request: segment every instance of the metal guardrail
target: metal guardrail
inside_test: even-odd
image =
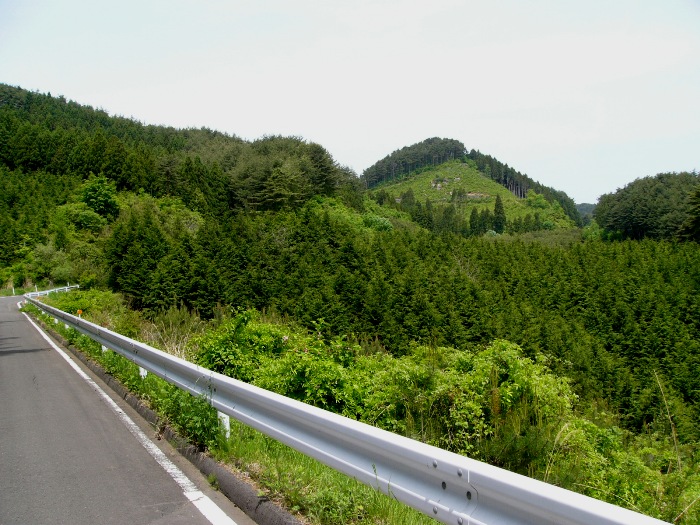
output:
[[[68,286],[53,289],[40,291],[38,290],[34,292],[25,293],[25,297],[37,297],[49,295],[50,293],[57,292],[63,292],[81,288],[79,285],[66,285]]]
[[[216,409],[355,479],[385,493],[442,523],[456,525],[507,525],[536,524],[581,525],[585,524],[620,525],[660,524],[665,522],[601,501],[520,475],[322,410],[211,371],[44,304],[27,293],[26,299],[43,311],[169,382],[197,396],[205,395]]]

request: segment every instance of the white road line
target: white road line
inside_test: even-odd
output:
[[[24,313],[29,321],[43,337],[98,394],[102,399],[116,414],[129,430],[141,444],[181,488],[186,498],[193,503],[206,519],[214,525],[238,525],[227,515],[208,497],[201,492],[196,486],[145,434],[135,423],[64,351],[54,343],[28,315]]]

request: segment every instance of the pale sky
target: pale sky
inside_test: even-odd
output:
[[[69,99],[148,124],[215,129],[250,140],[271,134],[294,135],[323,145],[339,164],[351,167],[357,174],[396,149],[436,136],[455,139],[494,157],[546,185],[565,191],[577,202],[592,202],[638,178],[663,172],[700,170],[700,0],[404,0],[182,0],[105,2],[98,0],[0,0],[0,82]]]

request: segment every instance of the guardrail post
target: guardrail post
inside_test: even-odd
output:
[[[219,422],[224,432],[226,439],[230,439],[230,416],[217,410]]]

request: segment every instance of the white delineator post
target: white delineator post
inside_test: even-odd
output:
[[[230,416],[222,412],[218,411],[218,416],[219,422],[224,432],[225,437],[228,439],[230,438]]]

